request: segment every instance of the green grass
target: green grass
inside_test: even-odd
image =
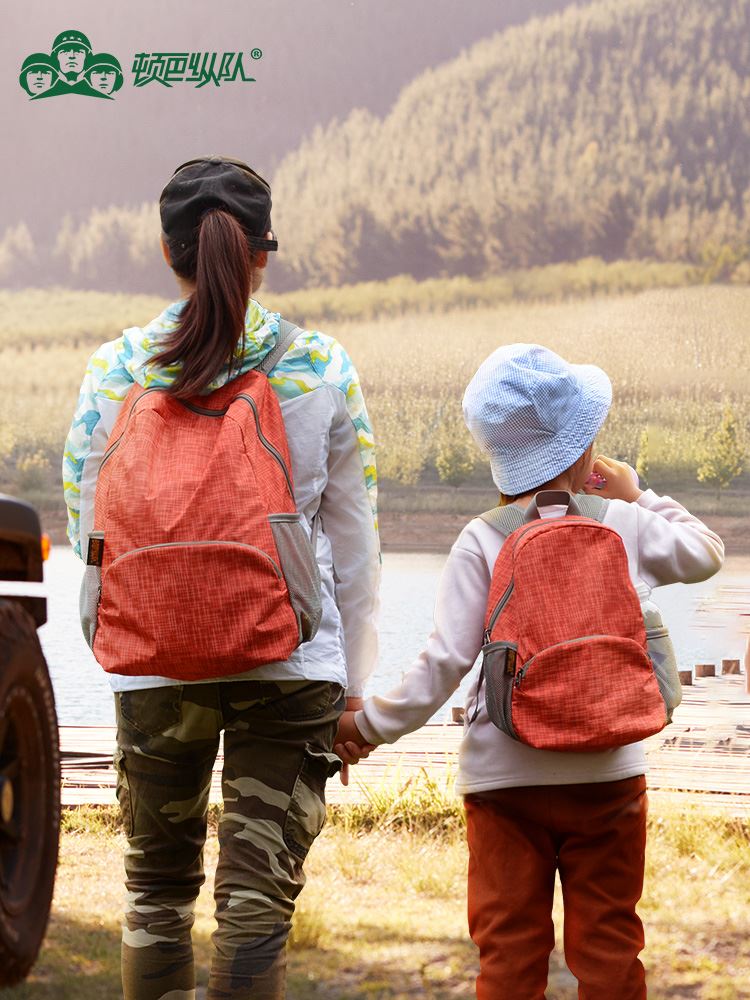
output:
[[[527,302],[560,302],[576,299],[632,293],[657,288],[680,288],[704,283],[704,270],[682,262],[634,261],[605,262],[594,257],[576,262],[514,271],[484,279],[456,277],[419,281],[404,275],[387,281],[302,290],[285,293],[264,292],[262,298],[269,308],[278,309],[300,324],[312,326],[333,322],[361,322],[418,313],[432,313]],[[54,287],[17,292],[0,289],[0,342],[23,343],[26,347],[91,345],[111,339],[125,326],[145,324],[166,306],[167,301],[153,295],[98,292]]]
[[[307,862],[308,883],[300,899],[291,940],[289,998],[295,1000],[325,997],[334,1000],[402,1000],[416,996],[440,1000],[470,997],[477,968],[476,951],[467,936],[465,910],[466,853],[462,806],[444,787],[422,780],[397,793],[385,791],[361,804],[331,809],[328,825],[314,847]],[[750,821],[712,810],[697,799],[680,805],[653,795],[649,823],[646,885],[640,910],[646,929],[647,947],[643,957],[649,973],[651,1000],[741,1000],[750,990]],[[123,892],[121,884],[123,837],[115,809],[66,810],[53,916],[42,954],[27,984],[0,996],[12,1000],[71,997],[77,1000],[107,1000],[119,997],[119,926]],[[217,857],[214,810],[206,855],[208,883],[199,900],[194,939],[200,982],[205,984],[213,923],[210,893]],[[573,1000],[576,992],[561,951],[561,903],[558,886],[555,908],[557,943],[551,962],[549,1000]]]
[[[666,263],[654,261],[631,261],[605,262],[597,258],[588,258],[572,263],[558,264],[508,272],[489,278],[448,277],[418,281],[405,275],[380,282],[366,282],[334,288],[307,289],[281,294],[269,293],[266,297],[269,307],[279,310],[299,323],[310,325],[334,322],[361,322],[414,314],[428,314],[528,302],[556,302],[645,291],[657,288],[679,288],[703,283],[703,270],[687,263]]]

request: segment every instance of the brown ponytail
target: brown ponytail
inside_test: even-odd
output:
[[[164,349],[148,362],[164,367],[179,363],[181,368],[169,390],[176,398],[186,398],[205,390],[226,364],[232,372],[238,341],[244,349],[245,316],[252,283],[253,259],[244,229],[234,216],[222,209],[213,209],[202,217],[196,241],[188,244],[175,240],[168,241],[172,269],[182,278],[195,282],[195,289],[185,304],[177,327],[166,340]]]

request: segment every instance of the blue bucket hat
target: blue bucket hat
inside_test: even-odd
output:
[[[611,404],[612,390],[609,378],[600,368],[592,365],[571,365],[549,349],[533,344],[514,344],[499,348],[482,364],[467,387],[463,401],[464,420],[480,448],[490,457],[493,480],[503,494],[513,496],[528,492],[550,481],[570,467],[587,449],[604,423]]]

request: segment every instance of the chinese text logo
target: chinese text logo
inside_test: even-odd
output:
[[[153,81],[169,88],[175,83],[194,83],[198,89],[209,83],[220,86],[222,82],[255,82],[255,78],[246,73],[242,52],[226,52],[222,54],[205,52],[190,53],[186,52],[157,52],[153,53],[137,53],[133,62],[134,85],[139,88]],[[259,60],[262,56],[262,50],[255,48],[249,53],[252,60]]]

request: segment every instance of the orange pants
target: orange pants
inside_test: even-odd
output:
[[[644,945],[643,927],[635,909],[643,888],[647,803],[645,777],[639,776],[614,782],[501,789],[465,796],[469,850],[468,906],[470,934],[480,952],[480,973],[477,980],[477,1000],[544,1000],[550,953],[555,945],[552,909],[556,869],[560,872],[564,906],[564,946],[567,965],[579,982],[579,1000],[643,1000],[646,996],[645,973],[638,956]]]

